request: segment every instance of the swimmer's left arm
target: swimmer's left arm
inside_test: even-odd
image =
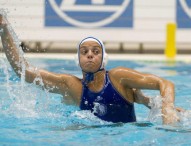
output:
[[[174,109],[174,95],[175,97],[174,89],[174,85],[173,83],[169,81],[151,74],[146,74],[135,71],[131,69],[121,67],[114,69],[113,73],[118,81],[124,86],[128,88],[145,89],[159,90],[162,98],[162,105],[163,123],[165,124],[169,124],[173,123],[177,121],[177,117],[175,112]]]

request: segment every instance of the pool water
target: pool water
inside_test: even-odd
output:
[[[68,105],[62,102],[62,96],[55,94],[51,94],[32,84],[25,83],[17,77],[4,57],[1,56],[0,61],[0,118],[0,145],[70,145],[68,146],[77,145],[81,146],[88,145],[96,146],[107,145],[111,146],[116,145],[134,145],[139,146],[146,145],[191,145],[190,137],[191,133],[191,115],[189,111],[180,115],[180,123],[173,126],[163,126],[161,121],[160,110],[152,109],[151,111],[142,105],[135,104],[135,107],[137,119],[137,123],[120,123],[114,124],[100,120],[88,111],[80,111],[78,106],[72,105]],[[161,61],[132,61],[110,60],[106,68],[110,69],[118,66],[122,66],[134,69],[141,72],[154,74],[165,78],[175,83],[176,95],[175,105],[186,109],[191,109],[191,75],[190,77],[191,67],[190,63],[171,61],[173,62]],[[79,68],[78,68],[73,60],[55,59],[33,59],[28,58],[30,63],[40,68],[59,73],[68,73],[80,77],[82,76]],[[154,102],[158,102],[160,92],[156,91],[143,90],[144,93],[152,98]]]

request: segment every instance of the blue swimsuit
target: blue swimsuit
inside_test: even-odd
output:
[[[91,110],[92,113],[96,116],[103,120],[110,122],[115,122],[113,123],[120,122],[126,123],[129,122],[135,122],[136,120],[136,118],[134,108],[134,104],[129,102],[122,97],[116,90],[113,86],[109,78],[108,73],[107,71],[106,73],[105,84],[102,90],[98,92],[94,92],[90,90],[89,90],[87,86],[83,84],[83,93],[81,98],[80,109],[83,110]]]

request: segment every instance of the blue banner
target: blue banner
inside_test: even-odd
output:
[[[177,27],[180,28],[191,28],[191,0],[177,0],[176,11],[176,19]]]
[[[133,26],[133,0],[45,0],[45,26],[48,27],[74,27],[91,28],[110,27],[121,28],[119,27],[128,28],[132,28]]]

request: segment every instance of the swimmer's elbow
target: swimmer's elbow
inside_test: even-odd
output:
[[[165,88],[170,88],[168,87],[174,88],[174,83],[171,81],[163,79],[163,86],[164,84]]]

